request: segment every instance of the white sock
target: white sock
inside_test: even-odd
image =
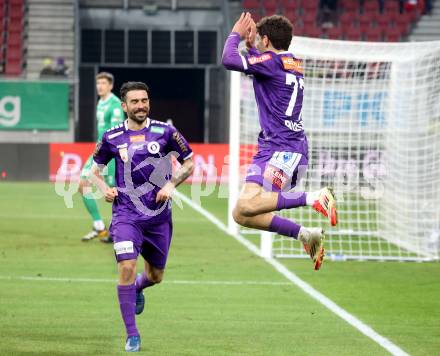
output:
[[[304,243],[306,243],[308,239],[309,232],[307,228],[301,226],[300,230],[298,234],[298,240]]]
[[[94,221],[93,224],[94,229],[98,231],[101,231],[105,229],[105,225],[103,221],[101,220],[96,220],[98,221]]]
[[[306,192],[306,204],[309,206],[313,206],[314,202],[319,199],[319,197],[320,191],[316,191],[314,192]]]

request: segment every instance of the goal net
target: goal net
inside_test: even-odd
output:
[[[295,190],[313,191],[325,186],[333,186],[338,202],[338,226],[330,227],[328,221],[308,207],[286,210],[280,213],[307,227],[322,226],[326,231],[326,256],[335,259],[410,260],[439,260],[440,238],[440,42],[406,43],[371,43],[338,41],[293,37],[291,51],[304,61],[305,85],[302,116],[309,143],[309,167],[306,175]],[[231,209],[238,196],[246,171],[256,150],[256,142],[259,131],[258,114],[251,79],[235,71],[231,75],[230,125],[229,230],[236,233],[238,228],[231,218]],[[261,238],[262,254],[277,257],[306,257],[301,244],[294,240],[265,232]],[[260,236],[258,231],[241,229],[240,233]]]

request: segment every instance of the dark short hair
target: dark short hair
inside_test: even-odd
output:
[[[114,77],[111,73],[107,72],[101,72],[96,75],[96,80],[101,79],[105,79],[111,84],[115,83],[114,82]]]
[[[120,97],[123,102],[125,102],[127,94],[129,91],[138,90],[144,90],[147,92],[148,96],[150,95],[150,91],[148,86],[145,83],[141,82],[133,82],[129,81],[131,82],[125,82],[122,86],[120,90]]]
[[[292,38],[293,26],[291,22],[285,17],[280,15],[271,15],[273,16],[263,17],[256,25],[258,34],[262,37],[266,35],[272,44],[275,49],[280,50],[286,50],[289,48]]]

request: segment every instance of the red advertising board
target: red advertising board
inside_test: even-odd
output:
[[[95,143],[51,143],[49,150],[49,165],[50,169],[49,176],[51,181],[55,181],[57,178],[63,180],[78,180],[83,166],[94,149]],[[223,182],[227,182],[228,172],[228,158],[229,144],[191,144],[194,154],[193,158],[195,165],[194,175],[187,181],[192,182],[204,182],[208,183]]]

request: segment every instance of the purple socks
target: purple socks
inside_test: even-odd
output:
[[[302,206],[306,206],[306,193],[304,192],[281,192],[278,194],[278,198],[276,210],[280,210],[298,207]]]
[[[118,285],[117,288],[118,296],[120,307],[121,314],[126,328],[127,336],[140,336],[136,326],[135,316],[136,296],[136,289],[135,284],[127,285],[128,286]]]
[[[297,239],[301,226],[290,220],[285,218],[280,217],[276,215],[273,218],[269,227],[269,231],[278,233],[279,234]]]
[[[153,285],[155,284],[151,282],[150,282],[145,272],[145,271],[143,272],[137,276],[135,283],[136,287],[136,291],[138,291],[138,292],[144,289]]]

